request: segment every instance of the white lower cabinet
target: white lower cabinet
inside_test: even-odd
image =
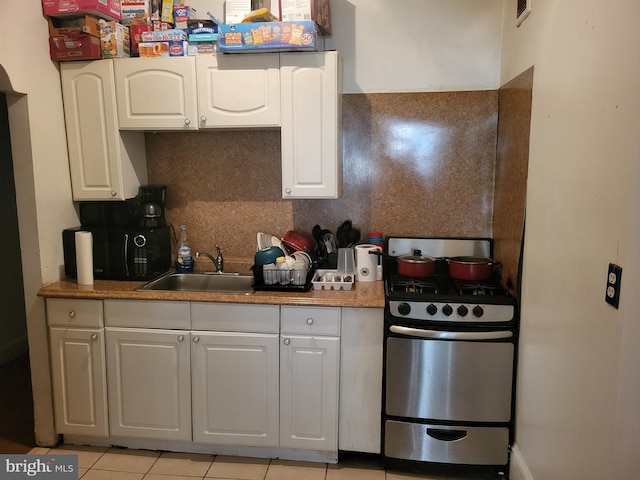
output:
[[[234,445],[277,447],[279,427],[278,418],[278,335],[228,332],[210,332],[194,331],[192,341],[193,401],[193,439],[197,442]]]
[[[103,333],[103,315],[102,302],[98,300],[47,299],[47,320],[49,327],[55,426],[56,433],[101,436],[108,436],[107,392],[105,360],[105,349]]]
[[[163,447],[172,440],[179,450],[187,442],[220,446],[226,449],[235,446],[273,449],[273,455],[294,455],[297,449],[307,458],[310,451],[324,459],[337,459],[338,447],[342,309],[337,307],[319,307],[167,301],[47,299],[57,432],[88,437],[109,436],[124,446],[143,440],[160,441],[149,445]],[[367,403],[367,414],[358,417],[358,423],[371,420],[371,408],[377,409],[375,400]],[[371,379],[373,370],[380,367],[378,358],[367,371]],[[355,319],[367,324],[366,308]],[[358,339],[355,329],[350,342]],[[351,446],[363,445],[356,440]]]
[[[338,450],[338,405],[340,350],[340,308],[283,307],[281,308],[280,391],[280,447],[320,450]]]
[[[191,440],[191,377],[189,331],[172,330],[106,327],[106,335],[110,431],[112,436],[136,437],[169,440]]]

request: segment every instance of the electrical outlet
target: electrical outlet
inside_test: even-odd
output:
[[[608,269],[606,292],[605,297],[605,301],[617,309],[619,305],[621,282],[622,267],[614,264],[610,263]]]

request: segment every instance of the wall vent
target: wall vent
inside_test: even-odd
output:
[[[518,28],[526,18],[527,18],[531,11],[531,0],[517,0],[516,26],[517,24]]]

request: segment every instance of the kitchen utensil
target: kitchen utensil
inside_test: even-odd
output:
[[[429,277],[433,276],[435,268],[434,258],[429,256],[423,256],[420,250],[414,250],[412,254],[402,255],[398,256],[398,273],[405,276],[414,277]]]
[[[338,274],[345,275],[355,275],[355,262],[354,253],[353,249],[349,248],[339,248],[338,251],[337,266],[337,270]]]
[[[355,247],[356,267],[356,280],[363,282],[372,282],[381,279],[381,268],[380,261],[382,249],[376,245],[370,244],[362,244]]]
[[[453,278],[461,280],[488,280],[493,274],[493,267],[495,263],[492,259],[484,257],[464,256],[457,256],[448,259],[449,267],[449,275]]]
[[[360,230],[354,229],[351,221],[347,220],[340,225],[337,230],[335,237],[337,241],[337,248],[344,248],[353,247],[360,239]]]
[[[327,254],[331,254],[337,252],[337,248],[335,240],[332,233],[328,230],[323,230],[322,240]]]
[[[255,253],[254,258],[254,264],[260,266],[269,264],[274,263],[278,257],[283,257],[286,255],[280,247],[271,246],[260,250]]]
[[[291,249],[291,252],[298,251],[302,251],[311,252],[314,246],[314,242],[303,234],[295,231],[289,230],[291,231],[287,231],[282,240],[282,243],[289,249]]]

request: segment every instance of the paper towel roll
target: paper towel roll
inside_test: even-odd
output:
[[[79,231],[75,233],[76,260],[77,272],[77,283],[80,285],[92,285],[94,281],[93,274],[93,244],[92,233],[87,231]]]

